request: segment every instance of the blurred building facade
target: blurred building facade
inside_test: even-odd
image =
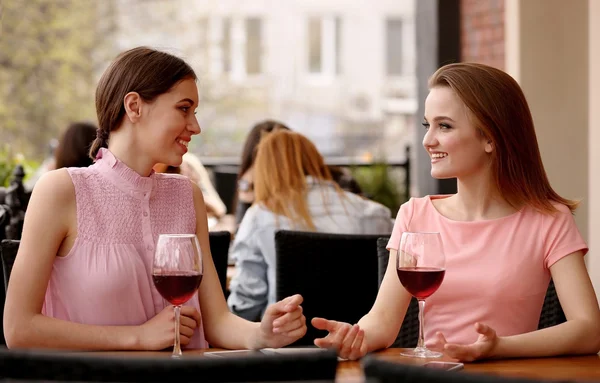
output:
[[[115,52],[139,45],[146,45],[173,52],[186,58],[198,72],[201,106],[198,110],[199,120],[203,127],[202,137],[196,140],[194,150],[203,156],[237,157],[246,133],[253,123],[265,118],[278,118],[313,139],[325,156],[378,157],[398,161],[404,158],[404,148],[415,126],[416,100],[415,9],[414,0],[327,0],[212,0],[194,1],[172,0],[113,0],[117,19]]]

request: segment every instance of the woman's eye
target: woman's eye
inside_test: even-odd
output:
[[[190,108],[191,107],[183,106],[185,107],[180,107],[180,108],[182,111],[187,113],[187,112]]]
[[[430,124],[426,122],[423,122],[422,125],[427,131],[430,127]]]
[[[439,127],[442,129],[451,129],[451,126],[441,123],[443,124],[439,124]]]

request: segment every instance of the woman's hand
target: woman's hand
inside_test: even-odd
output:
[[[335,349],[338,355],[342,358],[352,360],[360,359],[367,354],[367,345],[365,341],[364,332],[357,324],[351,325],[347,323],[328,320],[321,318],[312,318],[312,324],[315,328],[328,331],[330,333],[324,338],[315,339],[314,343],[320,348]]]
[[[299,339],[306,334],[307,329],[306,324],[306,319],[302,312],[301,304],[303,300],[302,295],[294,295],[284,299],[267,307],[259,328],[259,337],[257,341],[258,348],[270,347],[271,348],[279,348],[290,344]]]
[[[494,329],[482,323],[475,323],[475,330],[479,333],[479,337],[474,343],[467,345],[456,344],[448,343],[441,332],[436,333],[436,343],[433,348],[438,349],[450,357],[461,361],[468,362],[492,357],[499,340]]]
[[[161,350],[174,345],[175,333],[175,315],[173,306],[167,306],[157,315],[139,327],[138,340],[139,348],[143,350]],[[180,312],[180,324],[179,328],[180,336],[180,342],[182,346],[189,344],[190,340],[194,333],[195,329],[201,325],[201,318],[200,314],[194,307],[188,306],[182,306]]]

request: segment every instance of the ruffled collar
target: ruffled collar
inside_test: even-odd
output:
[[[105,148],[100,148],[96,158],[95,166],[104,174],[108,176],[114,183],[118,187],[124,191],[141,198],[145,197],[152,191],[155,178],[155,173],[153,169],[150,175],[146,177],[140,175],[117,158],[116,158],[112,152]]]

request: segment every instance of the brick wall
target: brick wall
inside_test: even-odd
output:
[[[461,60],[481,63],[504,69],[504,16],[505,0],[461,0],[460,8],[461,16]]]

